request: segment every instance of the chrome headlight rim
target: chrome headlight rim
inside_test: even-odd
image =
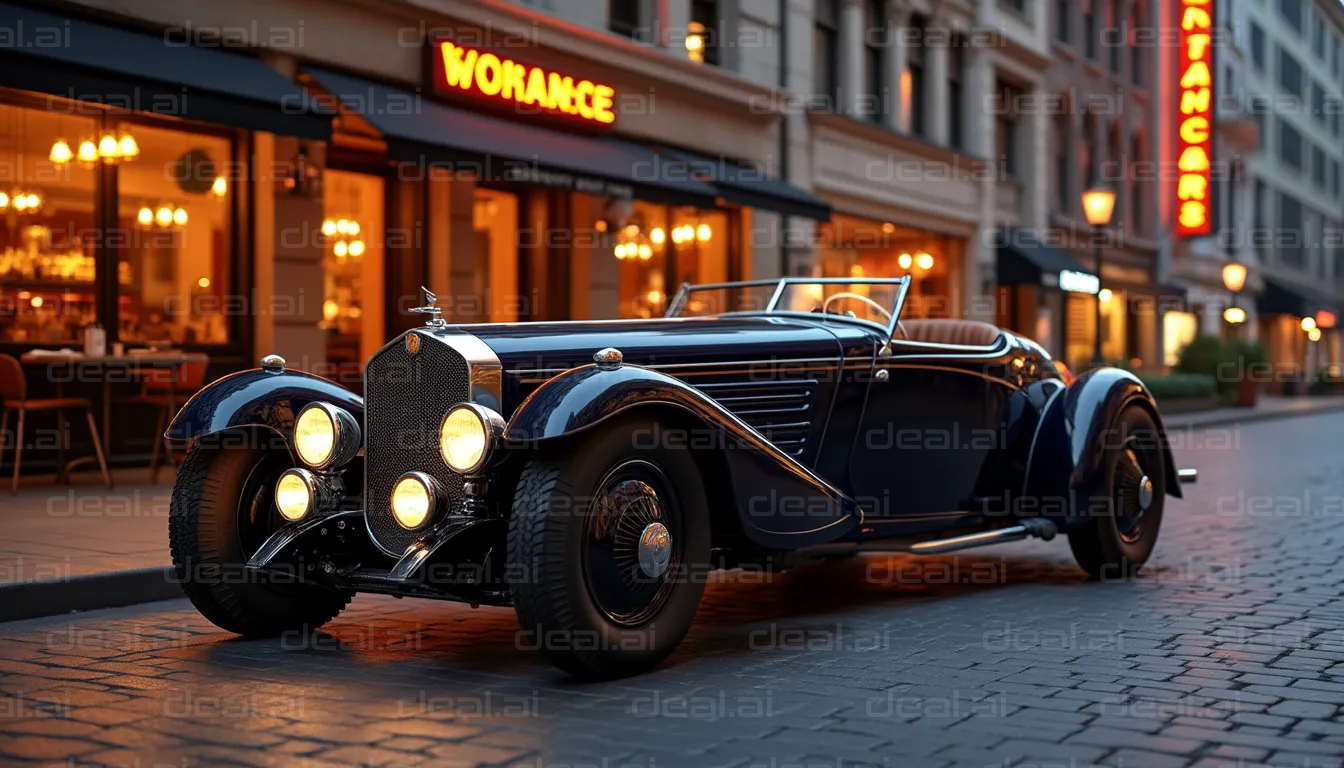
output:
[[[284,471],[276,480],[275,487],[272,495],[277,512],[286,523],[297,523],[309,518],[312,514],[317,501],[319,486],[316,476],[310,470],[300,467],[295,467]],[[286,477],[297,477],[304,486],[307,492],[307,500],[303,512],[296,517],[292,517],[286,514],[280,499],[281,485]]]
[[[392,499],[389,503],[394,521],[405,530],[412,531],[422,530],[434,524],[439,517],[439,505],[444,496],[441,485],[431,476],[422,471],[410,471],[400,475],[393,484]],[[428,502],[428,507],[423,520],[415,526],[407,526],[396,512],[395,504],[396,490],[405,480],[413,480],[419,483],[426,491]]]
[[[313,469],[326,472],[338,469],[348,464],[357,456],[362,445],[362,436],[358,422],[353,415],[344,409],[325,401],[314,401],[303,407],[296,416],[291,433],[295,453],[302,463]],[[297,434],[298,426],[306,413],[313,409],[321,410],[332,424],[333,432],[332,448],[326,458],[319,462],[311,462],[301,453]]]
[[[440,457],[452,471],[465,475],[477,473],[490,463],[500,443],[506,425],[502,416],[488,407],[472,402],[461,402],[449,408],[441,419],[439,432],[440,438]],[[484,444],[480,458],[467,468],[460,468],[452,464],[442,446],[444,428],[452,415],[461,410],[468,410],[479,420],[484,434]]]

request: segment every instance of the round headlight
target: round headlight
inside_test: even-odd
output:
[[[394,486],[391,499],[391,505],[394,516],[398,523],[407,529],[413,530],[423,525],[436,505],[436,501],[433,481],[423,473],[411,472],[401,477]]]
[[[352,415],[340,408],[324,402],[314,402],[304,407],[296,420],[294,430],[294,443],[297,453],[304,463],[318,469],[330,469],[343,466],[357,455],[361,442],[358,423]]]
[[[282,474],[277,482],[275,490],[275,503],[282,517],[287,521],[296,522],[304,518],[310,510],[314,493],[314,482],[311,474],[304,469],[289,469]]]
[[[473,403],[463,403],[451,408],[441,424],[440,439],[441,455],[450,468],[464,474],[475,472],[485,465],[504,426],[503,418],[489,409]]]

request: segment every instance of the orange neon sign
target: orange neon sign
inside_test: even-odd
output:
[[[506,58],[489,51],[483,51],[445,41],[437,41],[433,58],[435,90],[447,94],[461,94],[507,106],[562,116],[601,126],[611,125],[617,117],[614,110],[615,90],[611,86]]]
[[[1176,148],[1178,176],[1176,195],[1177,211],[1176,234],[1183,237],[1209,235],[1212,230],[1210,210],[1211,190],[1212,137],[1214,116],[1213,79],[1213,0],[1178,0],[1180,41]]]

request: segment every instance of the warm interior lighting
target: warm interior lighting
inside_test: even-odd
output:
[[[599,220],[595,222],[594,227],[597,232],[601,233],[606,232],[608,228],[608,223],[604,220]]]
[[[167,205],[159,207],[155,213],[155,220],[161,227],[167,227],[171,225],[173,221],[173,209]]]
[[[704,62],[705,41],[704,37],[705,27],[701,22],[691,21],[686,29],[688,33],[685,43],[688,59],[699,64]]]
[[[926,252],[921,252],[916,255],[915,262],[918,267],[923,270],[930,270],[934,265],[934,259],[932,255]]]
[[[712,236],[712,232],[711,227],[707,224],[700,224],[696,230],[696,236],[699,241],[706,242],[710,240]]]
[[[647,261],[651,259],[652,253],[651,247],[647,244],[641,244],[638,249],[638,258],[642,261]]]
[[[228,186],[227,182],[224,176],[221,175],[215,179],[211,186],[211,190],[214,195],[218,197],[223,197],[227,194]]]
[[[1104,304],[1110,302],[1113,297],[1113,293],[1111,289],[1102,288],[1097,294],[1100,301]]]
[[[359,240],[355,240],[350,242],[348,250],[350,255],[355,258],[362,256],[366,249],[365,241]]]
[[[329,322],[333,320],[339,315],[340,307],[338,303],[331,299],[327,299],[323,305],[323,316],[325,320]]]
[[[199,278],[197,282],[198,286],[203,289],[209,288],[210,284],[211,284],[209,278],[204,276]]]
[[[74,154],[69,144],[63,139],[58,139],[52,146],[49,155],[49,159],[54,163],[61,165],[67,164],[74,158]]]
[[[1312,328],[1308,333],[1308,337],[1310,341],[1315,342],[1319,341],[1322,337],[1322,331],[1318,328]]]
[[[329,237],[336,235],[336,222],[330,219],[325,219],[322,224],[321,229],[323,235]]]
[[[1333,328],[1336,324],[1336,317],[1334,313],[1322,310],[1316,313],[1315,319],[1318,328]]]
[[[173,222],[176,226],[181,227],[186,225],[188,221],[188,214],[186,210],[182,208],[176,208],[173,213]]]
[[[44,302],[43,297],[39,296],[33,296],[30,301],[30,305],[34,308],[38,308],[42,307]]]
[[[1239,293],[1244,287],[1247,275],[1247,268],[1242,264],[1234,262],[1229,262],[1222,268],[1222,279],[1227,290],[1233,293]]]
[[[348,252],[348,246],[345,240],[339,240],[333,246],[333,252],[336,257],[343,258],[347,256]]]
[[[908,253],[901,253],[898,258],[898,264],[901,269],[905,270],[909,270],[913,263],[913,257]]]
[[[125,160],[131,160],[138,156],[140,152],[137,141],[127,132],[123,131],[118,141],[118,150],[121,158]]]
[[[1226,322],[1230,324],[1240,324],[1246,321],[1246,314],[1245,310],[1239,307],[1229,307],[1223,312],[1223,317]]]
[[[85,139],[80,145],[77,154],[77,158],[82,164],[91,165],[97,162],[98,158],[98,149],[94,142],[90,139]]]
[[[1086,219],[1091,226],[1102,227],[1109,225],[1113,214],[1116,196],[1112,190],[1100,186],[1086,191],[1082,194],[1082,202]]]
[[[665,230],[659,227],[656,227],[650,231],[649,236],[652,243],[660,245],[664,243],[666,239],[666,234]]]
[[[148,207],[142,207],[138,212],[137,219],[142,227],[149,227],[153,225],[155,218],[154,211]]]
[[[1300,325],[1303,331],[1310,332],[1317,329],[1317,325],[1314,317],[1305,317],[1301,319]]]
[[[886,234],[890,234],[894,233],[895,229],[895,224],[888,222],[882,224],[882,231]]]
[[[116,137],[110,133],[102,136],[98,144],[98,154],[101,159],[110,164],[114,163],[121,159],[122,155],[120,145]]]

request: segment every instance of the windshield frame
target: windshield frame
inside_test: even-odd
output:
[[[896,300],[891,312],[891,318],[885,329],[887,342],[891,341],[898,327],[911,283],[911,276],[906,276],[891,278],[805,277],[787,277],[771,280],[757,280],[701,284],[682,283],[664,314],[664,318],[677,318],[690,293],[699,290],[721,290],[739,288],[756,288],[774,286],[774,290],[764,311],[720,312],[705,317],[712,317],[739,314],[760,315],[805,315],[812,318],[812,313],[803,313],[792,311],[782,311],[775,309],[789,285],[856,285],[861,284],[898,286]],[[878,323],[854,317],[826,314],[825,319],[838,319],[857,322],[872,326],[881,327]]]

